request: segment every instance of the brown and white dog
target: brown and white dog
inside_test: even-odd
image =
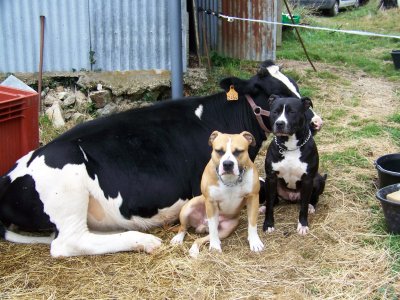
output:
[[[209,138],[209,144],[213,149],[210,160],[203,173],[201,183],[201,189],[202,195],[193,198],[182,207],[180,214],[180,225],[178,234],[173,237],[170,244],[182,244],[188,228],[193,227],[197,233],[210,232],[207,236],[196,239],[189,252],[192,257],[197,257],[200,248],[206,241],[210,243],[209,249],[221,251],[221,240],[229,236],[238,225],[240,211],[246,204],[248,215],[248,239],[251,250],[257,252],[262,250],[264,246],[257,233],[257,222],[259,203],[259,194],[260,186],[258,172],[248,154],[248,148],[255,145],[255,139],[251,133],[245,131],[240,134],[229,135],[214,131]]]

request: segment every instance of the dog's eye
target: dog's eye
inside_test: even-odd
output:
[[[238,149],[234,151],[233,154],[234,156],[238,156],[244,152],[244,150],[238,150]]]
[[[221,149],[218,149],[214,151],[216,152],[216,153],[221,156],[225,154],[225,151]]]

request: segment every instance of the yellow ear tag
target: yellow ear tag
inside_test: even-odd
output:
[[[232,85],[231,84],[230,89],[227,93],[227,100],[230,101],[238,100],[238,94],[236,90],[234,89],[234,85]]]

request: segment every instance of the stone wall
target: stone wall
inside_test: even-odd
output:
[[[42,109],[51,121],[55,128],[60,128],[66,125],[67,121],[77,123],[97,117],[105,116],[132,108],[150,105],[155,101],[159,101],[170,98],[170,73],[166,71],[151,70],[147,71],[107,72],[84,72],[75,77],[64,77],[69,80],[64,80],[60,74],[56,75],[57,80],[53,81],[46,79],[46,83],[42,92]],[[189,69],[184,78],[184,85],[186,93],[196,92],[207,80],[206,69]]]

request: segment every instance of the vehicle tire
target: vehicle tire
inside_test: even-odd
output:
[[[339,2],[337,1],[336,0],[333,6],[333,7],[328,10],[328,15],[330,16],[334,16],[338,15],[339,11]]]

